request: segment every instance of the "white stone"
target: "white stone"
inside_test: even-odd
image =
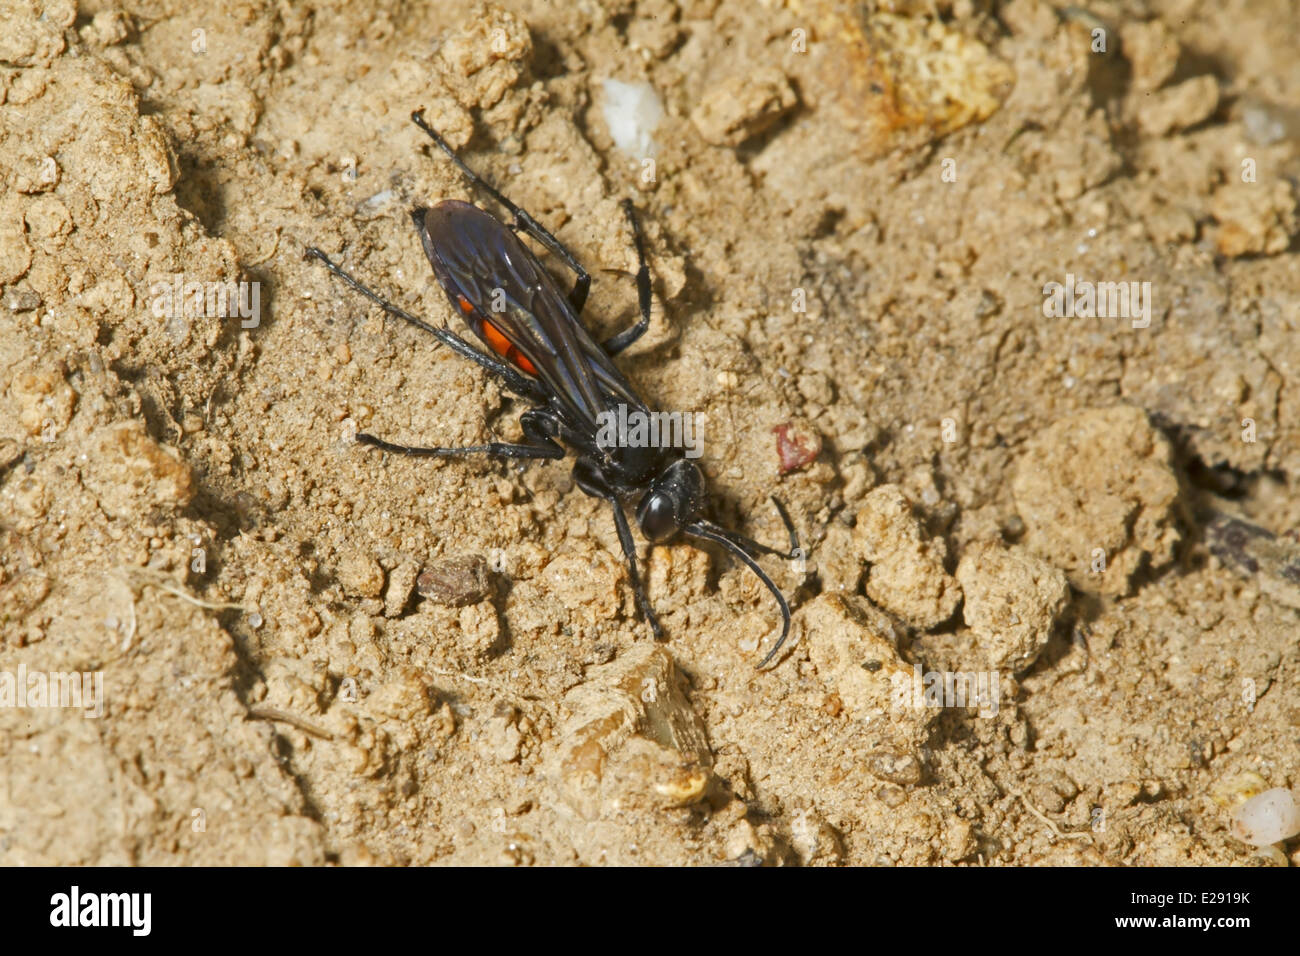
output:
[[[1235,813],[1232,826],[1232,833],[1236,838],[1256,846],[1266,846],[1286,840],[1300,833],[1300,801],[1294,791],[1283,788],[1274,788],[1261,793],[1242,804]]]
[[[655,89],[647,82],[626,83],[613,79],[606,79],[603,84],[605,93],[604,118],[617,148],[626,154],[638,158],[652,157],[657,151],[652,135],[664,116],[663,105]]]

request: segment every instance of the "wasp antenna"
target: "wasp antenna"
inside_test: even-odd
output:
[[[682,528],[685,534],[717,543],[741,559],[769,590],[777,601],[783,618],[782,632],[776,643],[755,668],[760,670],[767,666],[780,650],[787,638],[791,624],[791,616],[788,604],[780,590],[759,565],[755,559],[741,544],[730,537],[726,530],[702,520]]]
[[[791,550],[788,557],[792,559],[799,557],[800,546],[796,529],[787,510],[781,501],[775,496],[771,496],[771,500],[777,509],[784,524],[788,532],[791,544]]]

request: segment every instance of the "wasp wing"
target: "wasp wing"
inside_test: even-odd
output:
[[[485,211],[469,203],[449,199],[424,212],[420,236],[439,282],[466,322],[484,344],[524,372],[540,379],[576,424],[598,428],[598,415],[622,402],[632,409],[646,408],[620,371],[581,323],[553,277],[510,228]]]

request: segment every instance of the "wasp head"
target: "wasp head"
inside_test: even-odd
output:
[[[664,541],[695,520],[703,508],[705,488],[703,475],[693,461],[676,458],[651,481],[648,491],[641,498],[636,510],[636,518],[642,532],[648,540],[655,542]]]

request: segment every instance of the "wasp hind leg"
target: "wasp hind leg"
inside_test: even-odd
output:
[[[566,450],[554,441],[555,424],[545,411],[534,409],[521,414],[520,421],[526,443],[505,443],[497,442],[474,446],[446,447],[428,447],[410,446],[392,443],[372,435],[363,433],[356,436],[357,442],[395,454],[414,457],[460,457],[477,454],[500,459],[560,459],[566,456]]]
[[[499,377],[509,389],[519,395],[532,400],[544,400],[547,396],[536,384],[508,365],[494,360],[451,331],[432,325],[395,305],[360,281],[336,264],[321,250],[315,247],[308,247],[305,251],[305,257],[319,260],[331,274],[380,307],[384,312],[399,318],[432,335],[459,355],[472,361]]]

